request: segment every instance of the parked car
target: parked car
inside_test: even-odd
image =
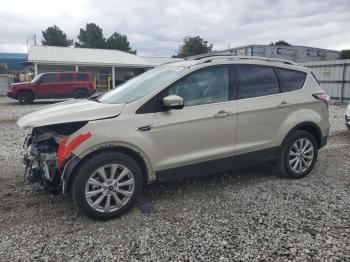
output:
[[[69,98],[73,97],[78,99],[88,97],[95,93],[96,89],[90,73],[86,72],[51,72],[39,74],[30,82],[24,82],[11,84],[7,93],[8,97],[18,100],[21,103],[32,103],[34,99],[63,98]]]
[[[345,122],[348,129],[349,131],[350,129],[350,102],[347,107],[347,109],[345,115]]]
[[[71,194],[76,205],[84,214],[95,219],[108,219],[123,214],[139,197],[145,184],[224,172],[243,167],[269,162],[275,162],[281,174],[291,178],[301,178],[310,173],[316,162],[319,149],[326,145],[329,130],[328,111],[329,96],[320,87],[309,69],[286,61],[256,58],[209,57],[200,59],[167,64],[148,71],[128,81],[119,87],[93,100],[68,101],[50,106],[26,115],[17,121],[20,128],[32,128],[32,132],[26,139],[24,146],[26,153],[24,160],[26,167],[26,176],[32,181],[40,182],[47,191],[61,191],[65,194]]]

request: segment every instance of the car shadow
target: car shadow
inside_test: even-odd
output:
[[[284,179],[277,171],[275,166],[271,164],[261,165],[262,166],[238,169],[234,171],[203,176],[199,176],[187,179],[177,180],[166,182],[149,184],[145,186],[142,198],[141,199],[140,204],[141,210],[143,205],[147,205],[152,202],[157,203],[157,199],[163,199],[172,198],[184,193],[199,192],[205,192],[208,187],[216,189],[220,192],[223,186],[234,186],[239,184],[241,186],[256,185],[267,180],[271,181],[275,180]]]

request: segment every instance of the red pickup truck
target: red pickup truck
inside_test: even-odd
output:
[[[21,103],[32,103],[34,99],[63,98],[68,98],[72,97],[77,98],[83,98],[88,97],[95,93],[96,89],[94,82],[93,83],[91,74],[87,72],[49,72],[40,74],[37,76],[30,82],[15,83],[11,85],[7,93],[7,96],[17,100]]]

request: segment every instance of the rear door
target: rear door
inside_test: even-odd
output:
[[[86,73],[81,73],[81,72],[76,74],[76,79],[75,90],[82,89],[88,92],[89,90],[88,88],[90,79],[89,75]]]
[[[73,97],[74,95],[75,82],[74,78],[73,73],[60,73],[59,76],[59,81],[60,85],[57,88],[57,95],[63,97]]]
[[[181,177],[194,176],[209,173],[221,172],[232,168],[232,157],[235,151],[237,120],[237,102],[235,98],[235,91],[233,86],[234,80],[234,76],[231,70],[231,66],[219,66],[217,67],[211,67],[199,70],[185,77],[169,87],[160,97],[160,102],[163,96],[172,95],[180,95],[184,100],[184,108],[176,110],[165,111],[159,110],[155,116],[155,121],[151,131],[147,133],[149,139],[154,145],[153,159],[155,159],[154,163],[154,167],[161,177],[172,179],[175,174],[177,178]],[[181,167],[181,172],[174,173],[177,167]]]
[[[257,158],[256,160],[274,157],[277,148],[288,131],[283,129],[289,128],[297,123],[296,110],[296,100],[292,93],[288,92],[281,92],[277,70],[273,67],[256,65],[238,65],[237,70],[238,106],[237,155],[243,155],[247,153],[254,153]]]

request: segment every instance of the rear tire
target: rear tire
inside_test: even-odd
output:
[[[34,99],[33,94],[29,91],[20,91],[17,96],[17,100],[22,104],[30,104],[32,103]]]
[[[79,168],[73,183],[72,190],[73,201],[80,211],[90,218],[98,220],[106,220],[119,216],[127,211],[139,197],[143,189],[143,177],[141,169],[135,160],[125,154],[118,152],[107,151],[91,157],[85,160]]]
[[[87,92],[84,90],[79,90],[77,91],[76,91],[74,95],[75,99],[81,99],[85,98],[89,96]]]
[[[298,130],[289,136],[285,141],[282,146],[279,163],[279,170],[281,174],[289,178],[298,179],[303,177],[310,173],[314,166],[316,162],[318,154],[318,145],[316,140],[314,136],[308,132],[302,130]]]

